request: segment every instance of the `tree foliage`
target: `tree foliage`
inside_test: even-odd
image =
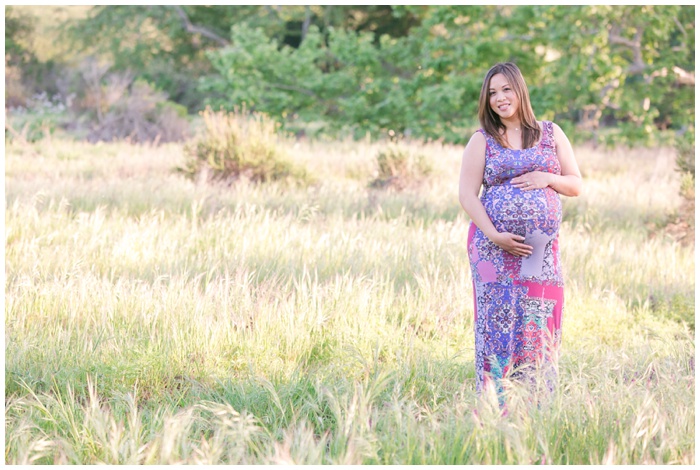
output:
[[[547,45],[560,55],[557,59],[547,63],[547,76],[556,76],[550,103],[567,118],[579,123],[579,127],[595,135],[603,123],[615,123],[616,131],[611,137],[614,142],[649,142],[657,129],[683,130],[693,123],[694,113],[694,83],[687,71],[694,71],[694,7],[668,6],[580,6],[567,8],[549,7],[534,7],[545,22],[541,28],[550,32],[552,41]],[[565,93],[566,88],[573,85],[575,92]]]
[[[326,131],[353,130],[355,134],[397,132],[430,139],[443,138],[449,141],[461,141],[474,126],[482,74],[496,61],[514,61],[520,66],[530,85],[533,105],[539,117],[562,120],[583,137],[609,142],[654,143],[662,129],[683,130],[693,124],[693,107],[676,105],[693,102],[694,93],[694,43],[694,7],[668,6],[515,6],[442,6],[430,7],[394,7],[394,17],[420,17],[422,21],[403,36],[379,35],[331,27],[325,34],[312,26],[298,49],[280,43],[260,29],[241,24],[232,27],[231,45],[208,53],[216,73],[201,82],[212,104],[230,106],[244,102],[285,122],[292,118],[305,122],[321,121]]]
[[[32,53],[25,44],[28,37],[33,33],[34,27],[32,19],[28,16],[20,13],[10,6],[5,6],[5,50],[6,62],[12,64],[18,64],[29,61],[34,58]]]
[[[600,6],[519,5],[379,6],[328,5],[324,6],[94,6],[88,17],[72,25],[69,32],[85,52],[106,57],[115,70],[129,71],[136,77],[147,81],[192,112],[209,105],[231,109],[244,103],[252,110],[268,113],[291,129],[313,129],[332,134],[350,132],[356,136],[407,135],[428,139],[463,141],[477,126],[476,113],[480,84],[487,69],[496,62],[513,61],[521,68],[528,82],[537,117],[556,120],[576,139],[594,139],[599,142],[651,144],[694,127],[694,6]],[[6,44],[8,30],[22,32],[12,24],[6,29]]]
[[[122,6],[95,6],[88,17],[69,26],[68,32],[76,46],[92,53],[101,54],[119,70],[129,70],[168,93],[169,97],[194,111],[200,109],[205,97],[195,87],[197,79],[210,73],[212,69],[205,53],[229,45],[231,27],[240,24],[261,29],[267,37],[279,43],[297,47],[301,42],[309,26],[314,25],[324,31],[332,27],[399,36],[407,34],[409,27],[419,21],[412,14],[397,22],[388,6],[355,7],[351,6],[293,6],[279,7],[262,5],[216,6],[186,6],[126,5]]]

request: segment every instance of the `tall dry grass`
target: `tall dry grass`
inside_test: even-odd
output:
[[[187,180],[172,170],[185,159],[180,145],[146,146],[45,141],[31,146],[7,146],[5,212],[6,463],[324,463],[443,464],[466,463],[694,463],[694,247],[680,244],[662,229],[680,205],[672,151],[631,150],[606,153],[585,147],[576,151],[586,182],[583,196],[566,200],[561,239],[567,282],[559,389],[549,407],[531,408],[519,387],[509,392],[509,416],[501,417],[494,396],[475,397],[472,294],[465,248],[468,223],[457,204],[456,189],[461,148],[434,144],[419,146],[434,170],[423,184],[399,193],[371,189],[367,183],[377,177],[376,156],[382,144],[299,142],[286,149],[294,160],[318,180],[310,188],[240,182],[229,187]]]

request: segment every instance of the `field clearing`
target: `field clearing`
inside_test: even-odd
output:
[[[500,417],[493,396],[475,396],[472,286],[466,250],[468,223],[456,199],[461,147],[415,144],[435,168],[424,183],[402,193],[370,189],[379,144],[302,142],[289,145],[288,151],[318,179],[311,187],[291,187],[280,184],[211,185],[187,180],[172,170],[183,162],[182,145],[87,144],[48,139],[28,147],[7,143],[5,166],[5,463],[169,463],[506,464],[694,463],[695,421],[694,319],[695,250],[674,240],[662,228],[681,207],[673,152],[663,149],[576,149],[584,180],[584,195],[565,201],[560,239],[566,282],[559,392],[550,407],[528,408],[522,390],[513,389],[508,416]]]

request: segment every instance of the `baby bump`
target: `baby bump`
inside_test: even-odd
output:
[[[474,278],[477,283],[488,283],[492,282],[509,283],[514,279],[534,279],[559,282],[560,273],[556,246],[559,227],[561,222],[561,203],[558,193],[551,189],[523,191],[508,186],[507,188],[491,187],[482,196],[482,203],[498,232],[509,232],[523,236],[525,244],[532,246],[533,250],[532,255],[525,257],[514,256],[498,247],[473,226],[470,230],[468,246],[470,262]]]
[[[507,231],[527,237],[539,231],[549,235],[555,235],[559,228],[561,220],[561,203],[558,193],[550,188],[523,191],[508,184],[489,188],[482,197],[482,202],[487,213],[499,232]]]

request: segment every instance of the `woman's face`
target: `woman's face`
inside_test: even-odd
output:
[[[511,118],[517,115],[520,103],[519,99],[508,80],[504,75],[499,73],[493,76],[490,81],[488,93],[489,93],[489,103],[491,108],[502,120]]]

